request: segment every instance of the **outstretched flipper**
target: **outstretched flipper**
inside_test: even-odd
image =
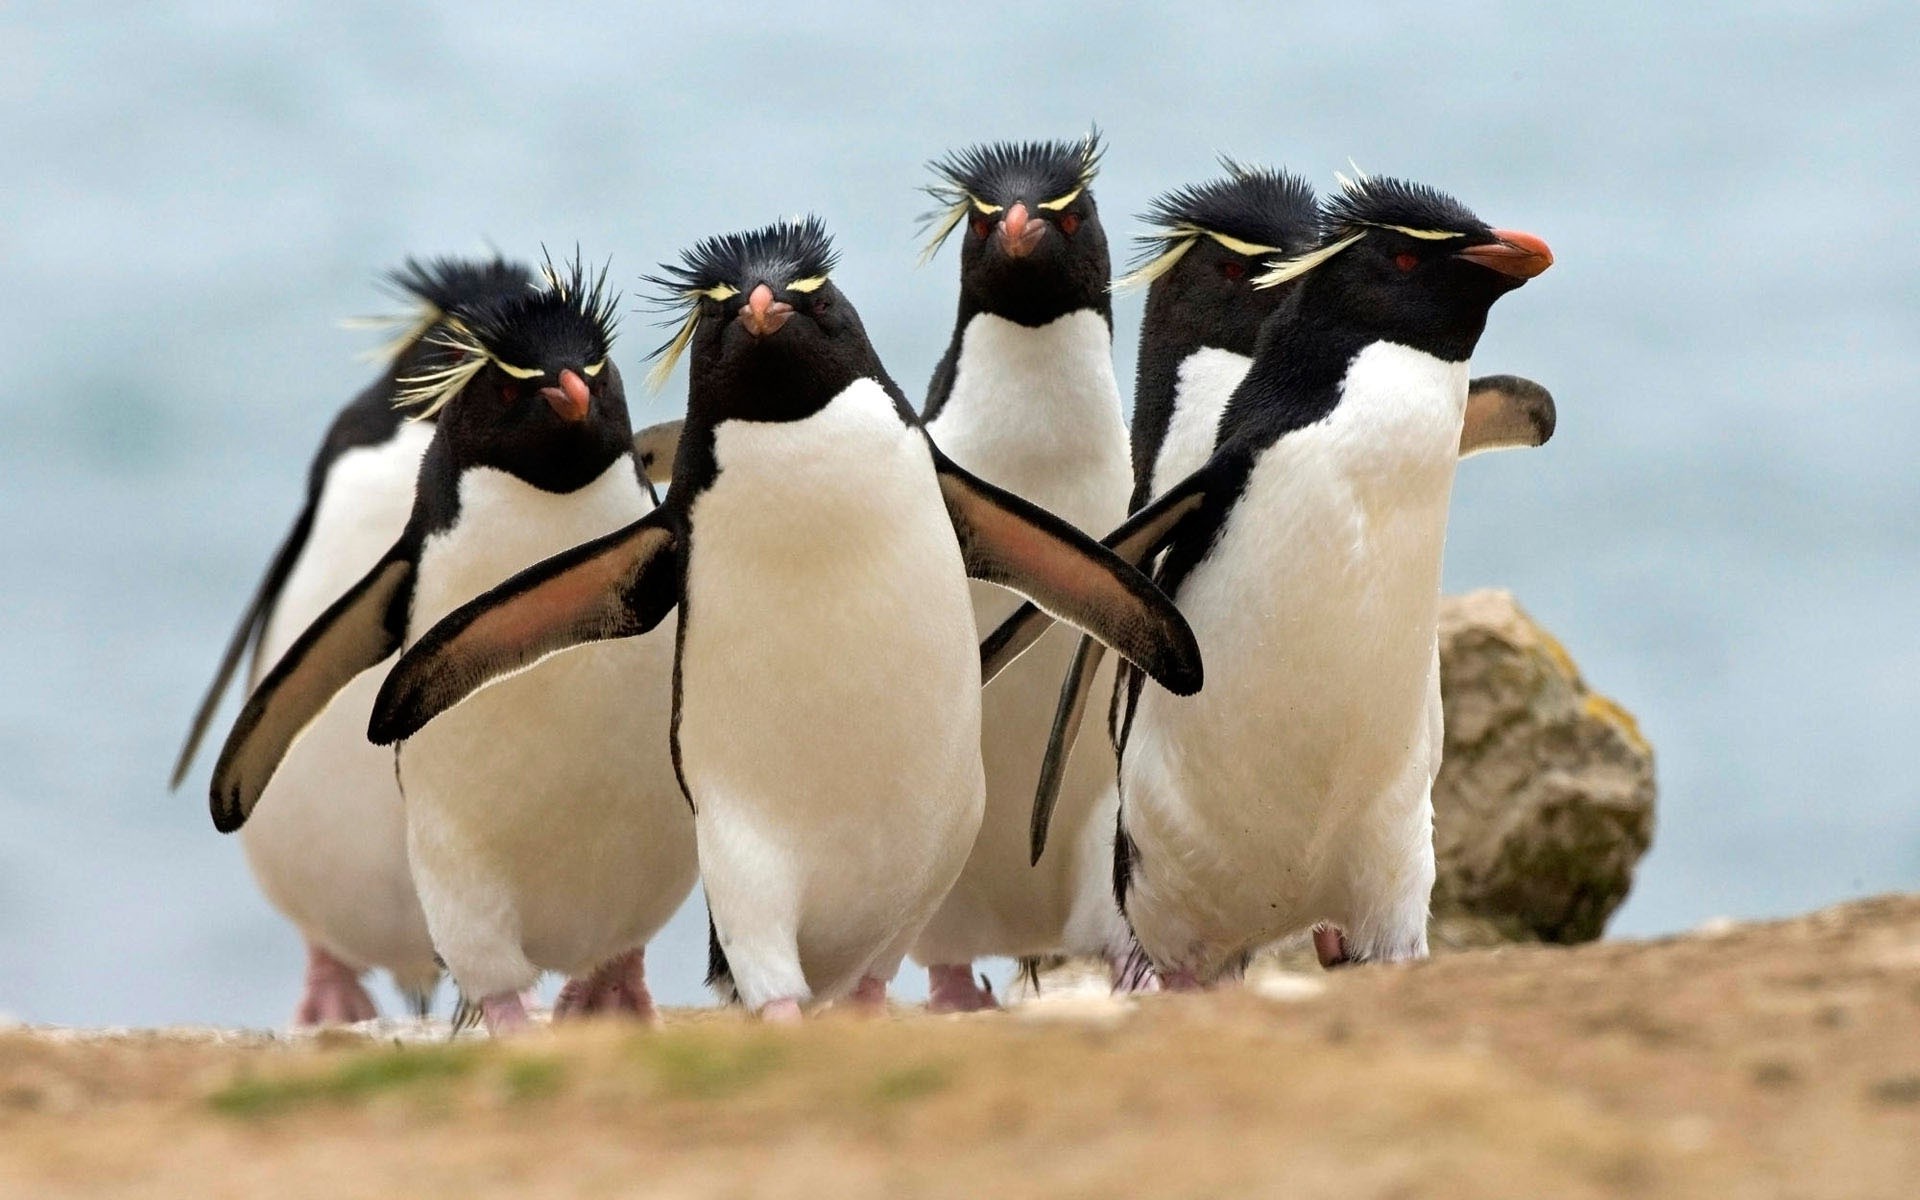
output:
[[[1548,441],[1554,432],[1557,414],[1553,398],[1547,389],[1531,380],[1513,375],[1496,375],[1471,380],[1459,449],[1460,457],[1501,449],[1538,447]]]
[[[683,577],[684,538],[670,509],[657,509],[634,524],[535,564],[447,615],[404,654],[384,681],[373,707],[368,739],[383,746],[411,736],[434,718],[484,686],[537,665],[543,659],[579,644],[641,635],[656,626],[678,603]]]
[[[683,419],[674,419],[645,427],[634,434],[633,445],[647,479],[653,485],[663,487],[671,483],[679,443],[684,423]]]
[[[195,714],[169,781],[169,790],[177,789],[187,773],[222,697],[241,660],[251,648],[257,649],[271,611],[310,535],[314,516],[314,504],[310,498],[276,553],[227,646],[210,685]]]
[[[339,691],[357,675],[391,655],[403,641],[416,567],[403,542],[395,547],[307,629],[253,691],[229,734],[213,773],[210,794],[212,816],[217,830],[232,833],[243,825],[289,748]]]
[[[959,541],[968,576],[1020,591],[1051,619],[1065,619],[1127,658],[1175,694],[1189,695],[1200,690],[1203,674],[1198,645],[1190,628],[1169,599],[1145,576],[1118,555],[1041,508],[970,475],[935,450],[934,455],[940,486]]]
[[[1030,861],[1037,863],[1045,847],[1051,818],[1065,774],[1067,763],[1087,706],[1104,651],[1094,640],[1083,637],[1064,679],[1037,786],[1030,828]],[[1102,541],[1123,561],[1137,568],[1144,566],[1177,536],[1189,518],[1203,506],[1215,473],[1204,467],[1146,506]],[[989,681],[1042,636],[1055,619],[1030,603],[1015,611],[981,643],[983,682]]]

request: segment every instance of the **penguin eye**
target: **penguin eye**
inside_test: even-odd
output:
[[[1246,271],[1245,265],[1241,261],[1229,259],[1220,262],[1220,272],[1228,281],[1237,282],[1244,278]]]
[[[1395,255],[1394,264],[1401,273],[1409,273],[1417,267],[1420,261],[1419,256],[1411,252],[1404,251]]]
[[[1064,213],[1057,220],[1058,227],[1063,234],[1071,236],[1077,232],[1081,222],[1080,215],[1073,213]]]
[[[832,306],[829,297],[822,295],[814,298],[811,305],[812,314],[817,318],[824,316]]]
[[[970,220],[970,227],[974,235],[980,237],[986,237],[992,228],[992,222],[986,215],[975,213]]]

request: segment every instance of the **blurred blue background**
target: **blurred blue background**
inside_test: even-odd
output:
[[[581,246],[625,284],[696,237],[810,209],[826,217],[843,248],[842,282],[896,377],[917,396],[951,330],[954,255],[914,270],[923,160],[974,139],[1076,135],[1097,119],[1111,146],[1096,192],[1117,245],[1155,192],[1211,174],[1217,152],[1294,166],[1323,188],[1348,161],[1451,189],[1493,223],[1540,233],[1558,254],[1556,269],[1498,307],[1474,366],[1540,378],[1560,400],[1560,433],[1545,451],[1477,460],[1461,471],[1447,567],[1450,588],[1505,584],[1570,647],[1593,683],[1635,711],[1660,752],[1661,826],[1617,933],[1671,931],[1719,914],[1762,916],[1920,882],[1920,792],[1909,757],[1920,712],[1920,412],[1912,388],[1920,318],[1920,90],[1911,67],[1920,11],[1908,3],[1542,6],[1521,4],[1051,6],[739,5],[266,5],[19,4],[0,12],[0,350],[0,561],[5,563],[0,665],[0,1012],[57,1023],[284,1022],[303,961],[295,938],[252,889],[237,846],[209,826],[202,769],[178,796],[162,786],[186,718],[247,595],[297,507],[302,471],[330,415],[370,374],[335,318],[385,308],[372,279],[407,253]],[[699,1000],[704,928],[687,911],[649,957],[660,998]],[[633,313],[615,352],[629,376],[662,335]],[[1118,367],[1130,390],[1138,296],[1118,304]],[[658,397],[635,396],[637,421],[671,414],[680,380]]]

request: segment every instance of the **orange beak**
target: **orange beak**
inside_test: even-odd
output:
[[[1031,217],[1024,203],[1016,202],[1006,212],[999,227],[1000,247],[1010,257],[1019,258],[1031,253],[1049,226],[1046,220]]]
[[[1496,242],[1460,250],[1456,255],[1505,275],[1523,280],[1533,278],[1548,269],[1555,262],[1552,252],[1543,240],[1528,233],[1506,230],[1493,230]]]
[[[774,299],[771,288],[764,282],[755,287],[736,318],[749,333],[756,338],[766,337],[779,330],[792,315],[793,309],[791,305]]]
[[[584,420],[590,410],[591,402],[590,390],[585,380],[571,369],[563,369],[560,374],[558,387],[541,388],[541,393],[557,416],[568,422],[578,422]]]

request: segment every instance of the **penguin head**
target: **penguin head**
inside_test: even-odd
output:
[[[1156,199],[1142,219],[1155,228],[1139,240],[1140,250],[1130,274],[1115,282],[1114,289],[1148,285],[1146,325],[1190,346],[1211,346],[1251,355],[1260,324],[1284,299],[1287,288],[1255,288],[1254,281],[1273,260],[1299,254],[1314,245],[1320,220],[1313,190],[1304,180],[1286,171],[1246,166],[1224,158],[1225,177],[1171,191]]]
[[[1490,227],[1458,201],[1427,186],[1392,178],[1343,179],[1341,192],[1322,203],[1320,237],[1312,250],[1279,263],[1255,282],[1264,288],[1295,284],[1290,300],[1315,320],[1337,322],[1374,340],[1387,339],[1424,350],[1448,361],[1466,361],[1477,342],[1493,302],[1553,265],[1553,256],[1546,243],[1534,235]]]
[[[650,379],[662,384],[682,352],[689,356],[689,416],[711,423],[732,417],[754,420],[795,420],[813,414],[857,379],[882,376],[880,365],[858,314],[830,277],[838,261],[829,236],[817,217],[808,216],[749,231],[708,237],[646,281],[657,289],[660,307],[683,311],[677,335],[654,353],[657,360]]]
[[[590,277],[577,255],[570,265],[544,264],[544,285],[456,304],[427,341],[433,357],[405,380],[397,403],[411,408],[418,419],[435,418],[456,468],[480,465],[498,467],[549,491],[570,491],[598,477],[613,460],[630,450],[631,429],[620,374],[610,358],[618,297],[608,292],[605,268]]]
[[[1033,327],[1070,312],[1090,308],[1109,316],[1110,254],[1091,188],[1103,150],[1097,130],[1078,141],[1008,142],[971,146],[930,164],[938,180],[926,189],[943,207],[926,218],[932,234],[922,261],[929,260],[951,233],[961,229],[961,285],[963,313],[987,312]]]

